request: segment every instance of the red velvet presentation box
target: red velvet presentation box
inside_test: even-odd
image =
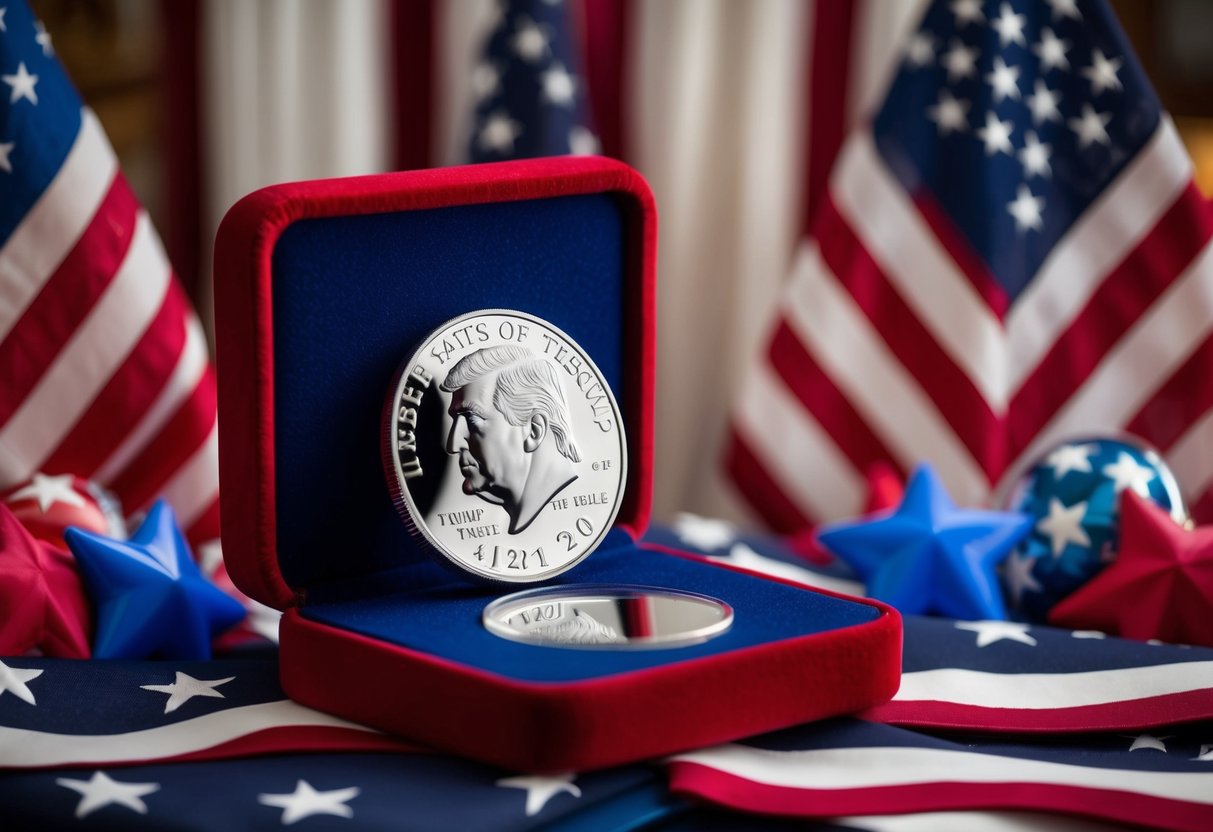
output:
[[[285,611],[281,626],[281,672],[284,689],[299,702],[442,749],[513,769],[536,771],[581,770],[660,756],[867,707],[890,699],[899,683],[901,628],[896,612],[876,602],[833,595],[649,546],[640,540],[649,518],[653,459],[656,210],[646,183],[626,165],[599,158],[558,158],[274,186],[249,195],[230,210],[218,233],[215,256],[223,542],[229,573],[247,595]],[[569,649],[503,639],[481,625],[483,608],[506,591],[466,580],[437,564],[422,537],[411,534],[394,510],[380,461],[380,420],[386,393],[398,366],[434,327],[463,313],[492,308],[516,309],[553,322],[589,354],[618,398],[628,441],[628,476],[618,519],[596,552],[550,585],[631,584],[690,591],[722,599],[734,609],[734,625],[724,634],[691,646],[620,650]]]

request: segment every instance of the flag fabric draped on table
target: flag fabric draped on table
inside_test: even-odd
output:
[[[519,774],[429,752],[397,739],[296,705],[281,693],[274,650],[256,650],[209,662],[87,662],[29,657],[0,659],[0,799],[8,820],[27,828],[62,828],[77,818],[104,829],[223,829],[334,817],[362,828],[666,829],[671,818],[683,817],[687,828],[766,828],[759,815],[780,814],[853,829],[929,828],[1090,830],[1098,820],[1179,829],[1207,829],[1213,813],[1213,701],[1208,696],[1213,650],[1127,641],[1098,634],[1002,621],[970,622],[906,616],[903,687],[892,701],[853,718],[832,720],[677,755],[659,765],[635,765],[589,773]],[[855,588],[839,564],[806,565],[774,537],[740,533],[723,523],[684,516],[676,529],[652,528],[644,545],[698,551],[727,565],[842,591]],[[362,673],[356,662],[341,672]]]
[[[778,530],[791,530],[861,510],[864,472],[877,462],[889,461],[906,474],[921,459],[933,464],[961,504],[987,503],[1008,472],[1064,437],[1127,430],[1163,451],[1199,519],[1213,512],[1213,263],[1208,252],[1213,216],[1194,186],[1189,159],[1106,3],[1078,1],[959,0],[932,3],[908,43],[888,94],[873,118],[847,137],[780,306],[767,349],[751,372],[738,402],[727,466],[754,507]]]
[[[219,537],[215,387],[203,331],[173,274],[154,228],[119,170],[115,155],[95,115],[82,104],[54,54],[51,38],[22,1],[6,3],[0,35],[0,491],[40,474],[70,473],[99,482],[117,493],[127,514],[142,511],[160,494],[172,503],[190,539],[196,543]]]

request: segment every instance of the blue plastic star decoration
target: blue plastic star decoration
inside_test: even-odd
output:
[[[246,615],[243,606],[204,578],[195,564],[170,506],[162,500],[156,502],[135,534],[126,542],[76,528],[67,528],[65,538],[78,563],[96,613],[94,657],[139,659],[151,657],[186,660],[203,660],[211,657],[211,641],[216,635],[239,622]]]
[[[1023,513],[962,509],[956,507],[932,468],[924,463],[914,471],[903,498],[895,510],[868,519],[828,525],[819,532],[819,541],[853,568],[866,585],[866,594],[892,605],[905,614],[933,613],[960,619],[1006,619],[1006,610],[995,568],[1031,528],[1032,518]]]
[[[1065,442],[1045,452],[1017,484],[1008,502],[1011,508],[1032,515],[1034,526],[1006,562],[1003,577],[1011,603],[1020,618],[1043,622],[1054,605],[1090,580],[1114,559],[1119,547],[1120,496],[1128,488],[1170,512],[1178,521],[1185,517],[1181,496],[1172,474],[1158,454],[1135,443],[1130,437],[1093,437]]]

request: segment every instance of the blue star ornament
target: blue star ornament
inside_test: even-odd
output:
[[[1006,619],[1006,611],[995,567],[1008,556],[1017,542],[1031,529],[1032,519],[1023,513],[957,509],[932,467],[923,464],[914,472],[901,502],[894,511],[870,519],[829,525],[818,534],[820,542],[850,565],[865,582],[867,595],[889,603],[905,614],[934,613],[960,619]]]
[[[243,619],[245,608],[206,579],[195,564],[170,506],[162,499],[154,504],[140,528],[126,542],[72,527],[65,530],[65,538],[78,563],[96,611],[94,657],[140,659],[151,657],[186,660],[203,660],[211,657],[211,641],[215,636]]]

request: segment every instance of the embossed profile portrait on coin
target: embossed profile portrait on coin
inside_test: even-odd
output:
[[[423,339],[393,377],[383,414],[380,445],[389,496],[406,525],[429,544],[425,551],[467,575],[493,582],[537,582],[567,571],[590,554],[609,533],[619,510],[627,481],[627,444],[619,409],[608,382],[591,358],[572,338],[551,323],[517,310],[490,309],[470,312],[445,322]]]
[[[481,348],[463,357],[450,369],[439,388],[453,395],[448,411],[453,422],[444,447],[447,453],[458,457],[464,492],[501,507],[509,517],[508,534],[523,532],[556,495],[578,478],[574,465],[582,460],[572,430],[568,404],[556,363],[517,344]]]

